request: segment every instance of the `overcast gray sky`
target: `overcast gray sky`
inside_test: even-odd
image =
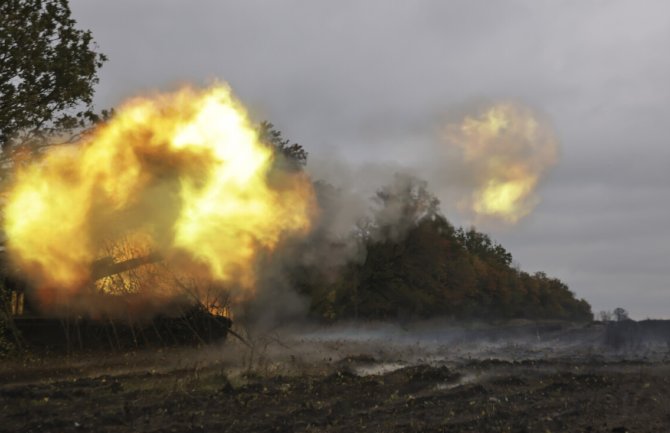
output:
[[[367,166],[403,167],[427,178],[440,198],[448,218],[458,224],[465,223],[439,173],[439,130],[449,114],[481,101],[516,100],[531,106],[551,119],[561,143],[561,160],[539,188],[541,202],[533,214],[512,227],[486,227],[487,231],[509,249],[525,271],[542,270],[565,281],[578,296],[586,298],[596,311],[623,306],[635,317],[670,317],[670,76],[670,2],[630,0],[420,1],[281,1],[71,0],[72,13],[81,27],[91,29],[101,51],[110,57],[101,74],[95,103],[101,108],[117,105],[127,97],[151,90],[168,90],[183,82],[205,84],[215,79],[228,82],[256,119],[271,119],[286,136],[308,148],[314,165],[333,157]]]

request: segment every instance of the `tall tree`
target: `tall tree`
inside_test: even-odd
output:
[[[396,173],[391,183],[379,189],[373,199],[375,203],[373,227],[370,228],[372,234],[378,238],[402,238],[409,229],[425,219],[434,218],[439,212],[439,200],[428,190],[427,182],[410,175]]]
[[[56,131],[73,131],[99,119],[93,109],[92,102],[95,85],[98,81],[98,70],[106,59],[104,55],[95,51],[95,45],[90,31],[78,29],[71,13],[67,0],[1,0],[0,5],[0,147],[4,148],[8,144],[14,142],[24,143]]]

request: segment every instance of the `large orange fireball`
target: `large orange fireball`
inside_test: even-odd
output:
[[[249,288],[253,288],[255,260],[260,253],[275,248],[284,236],[308,231],[314,202],[311,184],[304,174],[297,172],[276,172],[273,149],[261,142],[243,107],[234,99],[228,86],[218,85],[203,91],[186,88],[175,93],[131,100],[119,109],[113,119],[73,146],[54,147],[40,160],[18,171],[15,182],[7,194],[4,223],[10,255],[26,274],[32,277],[37,286],[65,292],[77,292],[91,282],[91,263],[105,253],[105,248],[118,239],[142,239],[142,249],[158,252],[177,267],[187,265],[206,270],[211,279]]]

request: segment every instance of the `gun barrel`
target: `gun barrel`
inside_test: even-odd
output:
[[[94,281],[123,272],[131,270],[146,264],[155,263],[162,260],[162,256],[158,253],[154,252],[145,256],[133,258],[119,262],[114,262],[113,258],[108,256],[93,262],[91,266],[91,279]]]

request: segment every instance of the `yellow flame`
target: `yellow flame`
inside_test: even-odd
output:
[[[314,205],[311,183],[302,172],[273,173],[273,150],[261,142],[244,109],[233,97],[228,86],[217,85],[203,91],[185,88],[174,93],[131,100],[120,108],[114,118],[74,146],[53,148],[39,161],[19,169],[15,182],[8,192],[4,223],[10,255],[39,285],[62,291],[77,291],[90,282],[92,261],[109,253],[104,248],[119,239],[142,239],[137,250],[159,251],[177,267],[191,265],[205,268],[211,279],[253,288],[255,259],[264,251],[273,250],[286,234],[304,233],[309,227]]]
[[[461,149],[465,165],[474,178],[475,188],[470,197],[464,201],[465,206],[478,218],[485,217],[498,219],[512,224],[530,213],[538,202],[534,192],[539,181],[548,168],[555,163],[557,155],[557,141],[549,125],[543,122],[529,109],[515,104],[507,103],[493,105],[480,112],[478,116],[465,118],[460,124],[447,126],[447,139]]]

